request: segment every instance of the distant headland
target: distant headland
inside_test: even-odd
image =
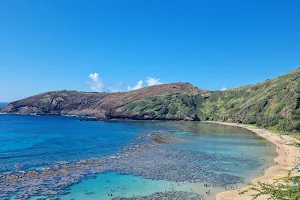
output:
[[[300,68],[297,69],[274,79],[270,79],[260,83],[241,87],[223,91],[215,91],[201,90],[188,83],[175,83],[152,86],[129,92],[109,93],[80,92],[74,91],[56,91],[44,93],[13,102],[0,110],[0,112],[19,114],[58,115],[75,115],[95,117],[100,120],[175,120],[198,121],[218,121],[251,124],[266,128],[270,128],[279,131],[300,132]]]

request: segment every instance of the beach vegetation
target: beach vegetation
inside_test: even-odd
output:
[[[259,197],[263,195],[265,195],[270,196],[266,199],[279,200],[299,200],[300,198],[300,176],[292,177],[288,176],[288,177],[282,179],[282,182],[278,183],[272,183],[274,184],[268,183],[262,183],[260,182],[256,184],[251,184],[249,189],[243,191],[239,194],[244,194],[250,191],[255,191],[255,194],[252,195],[253,199],[257,199]]]

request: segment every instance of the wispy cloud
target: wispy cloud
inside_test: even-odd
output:
[[[113,84],[111,85],[113,86],[108,87],[108,91],[111,93],[122,92],[127,91],[123,88],[122,87],[123,83],[121,82],[117,82]]]
[[[158,85],[163,84],[158,80],[160,79],[149,77],[148,77],[146,81],[148,86]]]
[[[128,89],[129,91],[141,89],[143,84],[143,81],[141,80],[139,81],[138,81],[137,85],[136,85],[133,87],[128,86]]]
[[[92,91],[100,92],[107,91],[113,93],[126,91],[126,90],[123,86],[122,88],[123,83],[119,82],[112,84],[108,87],[104,88],[104,84],[102,80],[100,78],[98,73],[91,73],[90,75],[89,73],[89,78],[92,80],[87,82],[87,83]],[[151,86],[158,85],[162,84],[158,78],[148,77],[145,82],[147,83],[147,86]],[[127,87],[127,90],[130,91],[141,89],[143,86],[144,81],[143,80],[139,80],[136,85],[132,87],[130,86]]]
[[[109,86],[108,91],[111,93],[121,92],[124,90],[121,89],[110,87]]]
[[[227,90],[227,88],[223,87],[222,86],[221,91],[223,91]]]
[[[97,73],[93,73],[95,74],[90,74],[89,77],[92,81],[87,83],[89,84],[87,85],[89,85],[91,90],[98,92],[103,92],[104,86],[103,82],[102,81],[99,77],[99,74]]]

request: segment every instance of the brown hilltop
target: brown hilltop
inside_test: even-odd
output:
[[[68,115],[80,115],[93,116],[102,119],[106,119],[110,118],[110,113],[119,108],[129,103],[149,97],[158,96],[175,93],[194,93],[205,92],[188,83],[174,83],[170,84],[165,84],[152,86],[129,92],[109,93],[103,93],[68,91],[64,90],[44,93],[33,96],[17,101],[11,103],[0,111],[3,112],[10,113],[33,114],[45,114]]]

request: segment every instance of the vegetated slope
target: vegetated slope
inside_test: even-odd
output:
[[[0,111],[3,112],[10,113],[33,114],[46,114],[69,115],[80,115],[93,116],[102,119],[109,119],[114,110],[127,104],[147,97],[150,97],[173,93],[194,93],[205,92],[187,83],[175,83],[173,84],[166,84],[153,86],[130,92],[110,93],[91,93],[71,91],[62,91],[48,92],[30,97],[11,103]]]
[[[278,130],[299,131],[300,127],[300,109],[299,111],[300,103],[300,68],[280,77],[257,84],[234,89],[223,92],[215,92],[203,103],[201,110],[204,115],[211,119],[238,122],[249,124],[256,124],[265,127],[273,127]]]
[[[130,103],[124,106],[119,108],[111,115],[115,118],[133,119],[164,120],[188,120],[199,121],[202,116],[199,116],[199,109],[203,102],[205,94],[197,93],[186,93],[184,94],[176,93],[159,96],[146,98],[141,100]]]
[[[249,124],[255,124],[264,127],[273,128],[282,131],[300,131],[300,68],[277,78],[253,85],[238,88],[226,91],[213,91],[206,93],[191,94],[187,93],[183,94],[168,94],[163,96],[151,97],[128,104],[116,110],[115,117],[142,119],[172,119],[201,120],[216,120]]]
[[[255,124],[263,127],[267,127],[282,131],[300,131],[300,68],[282,76],[260,83],[224,91],[207,91],[201,90],[187,83],[178,83],[153,86],[130,92],[116,93],[109,94],[105,93],[87,93],[71,91],[64,91],[50,92],[34,96],[18,101],[11,103],[0,111],[8,113],[18,113],[57,114],[80,115],[94,116],[100,119],[123,119],[146,120],[214,120],[243,123],[248,124]]]

